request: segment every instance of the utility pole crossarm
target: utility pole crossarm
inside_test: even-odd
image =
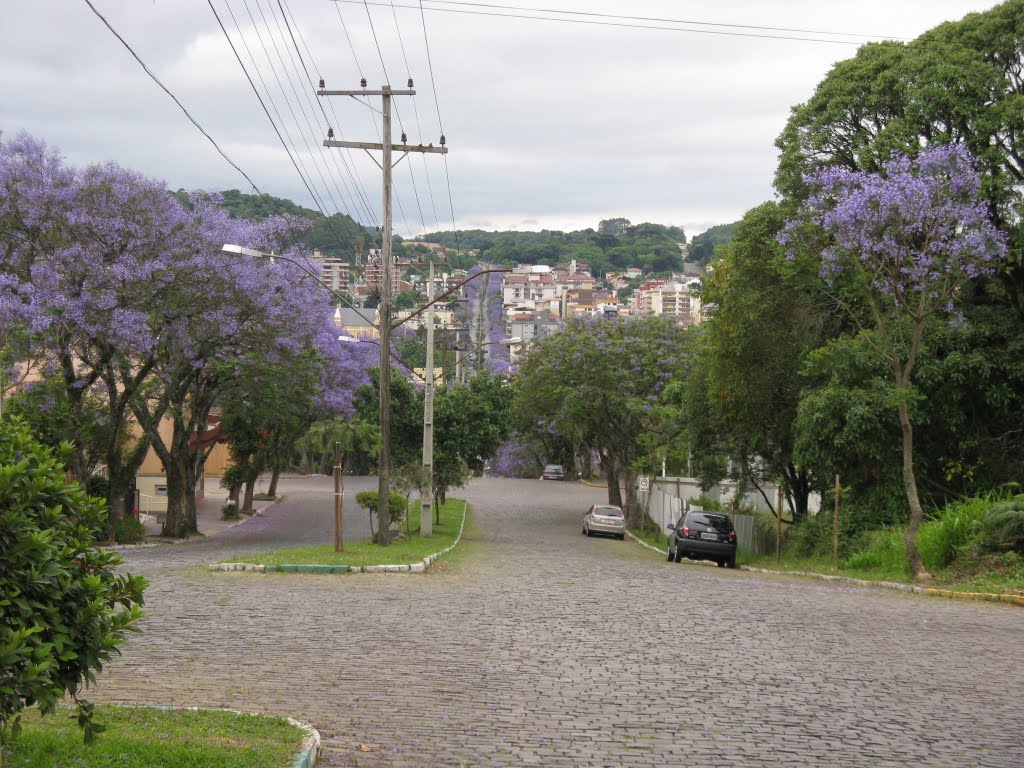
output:
[[[412,89],[404,90],[386,88],[378,90],[369,89],[351,90],[340,90],[340,91],[320,89],[316,91],[316,95],[321,96],[391,96],[404,95],[411,96],[416,95],[416,91]]]
[[[380,143],[345,141],[327,139],[323,141],[323,146],[334,148],[347,148],[371,150],[384,150],[384,144]],[[443,154],[449,153],[447,147],[436,147],[432,145],[391,144],[391,150],[399,152],[413,152]]]

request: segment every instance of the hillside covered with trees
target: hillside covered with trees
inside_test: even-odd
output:
[[[612,220],[626,224],[613,230],[622,234],[601,234],[608,228],[588,229],[567,233],[549,230],[533,232],[467,230],[455,232],[438,232],[424,235],[423,240],[444,244],[447,248],[478,252],[479,260],[502,265],[530,264],[553,265],[574,260],[588,264],[595,275],[637,267],[649,273],[662,273],[682,269],[682,255],[678,244],[686,241],[682,228],[644,222],[634,226],[626,220]]]

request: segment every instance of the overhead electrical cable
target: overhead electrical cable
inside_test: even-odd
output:
[[[392,6],[392,13],[403,59],[410,82],[413,82],[410,66],[397,16],[397,12]],[[423,233],[427,229],[424,217],[419,194],[412,165],[412,159],[407,163],[412,184]],[[418,110],[415,97],[412,101],[417,127],[417,131],[422,143],[422,132],[418,116]],[[426,153],[420,154],[429,190],[429,173],[426,162]]]
[[[286,152],[301,180],[326,221],[329,228],[340,244],[343,240],[333,225],[331,218],[327,215],[322,203],[310,185],[295,159],[292,152],[280,131],[247,69],[219,14],[213,5],[212,0],[207,0],[208,4],[216,19],[222,31],[246,78],[249,82],[274,131]]]
[[[335,198],[333,193],[320,166],[316,160],[316,154],[311,148],[305,133],[303,132],[293,105],[283,84],[277,67],[271,57],[258,25],[247,0],[241,0],[252,23],[255,35],[260,47],[263,51],[267,64],[273,76],[284,99],[285,106],[290,114],[297,133],[304,146],[309,163],[313,167],[320,179],[324,191],[331,202],[331,208],[335,211],[340,211],[342,207]],[[291,138],[290,132],[277,109],[273,98],[247,43],[239,27],[239,34],[260,80],[263,84],[269,98],[286,130]],[[265,26],[273,44],[272,34],[263,12],[259,0],[254,0]],[[292,139],[293,146],[296,150],[296,155],[301,158],[301,153],[297,151],[295,140]],[[287,70],[282,59],[280,69]],[[225,5],[230,9],[229,1],[225,0]],[[302,160],[302,165],[306,167],[306,162]],[[329,215],[324,211],[325,216]]]
[[[354,164],[349,162],[350,149],[339,153],[330,153],[335,157],[340,156],[343,163],[356,191],[364,212],[368,216],[367,221],[375,226],[379,223],[367,196],[365,186]],[[307,43],[287,1],[283,1],[283,8],[287,12],[286,23],[290,20],[288,28],[294,42],[293,28],[309,59],[311,64],[315,69],[319,69],[314,59]],[[336,130],[340,138],[344,139],[344,134],[331,100],[327,100],[333,119],[333,123],[324,108],[323,99],[318,98],[317,103],[329,127],[337,126]],[[308,78],[311,84],[315,82],[305,65],[305,60],[300,54],[300,60]],[[279,5],[283,0],[278,0]]]
[[[612,19],[707,26],[766,31],[846,37],[899,39],[880,35],[795,28],[720,22],[713,22],[685,19],[624,15],[585,11],[524,7],[493,3],[471,2],[467,0],[428,0],[437,5],[465,6],[529,12]]]
[[[605,27],[650,30],[762,39],[847,45],[861,45],[858,41],[795,36],[779,34],[778,35],[702,28],[689,28],[678,26],[662,26],[651,24],[645,24],[572,18],[562,18],[554,16],[543,16],[521,13],[502,13],[495,11],[472,10],[461,8],[446,8],[425,6],[424,10],[443,13],[555,22]],[[370,0],[330,0],[335,3],[357,3],[384,6],[384,2],[370,2]],[[413,9],[419,6],[403,5],[399,4],[395,7]]]
[[[95,7],[90,0],[84,0],[92,11],[131,54],[150,78],[172,99],[190,121],[214,147],[224,160],[242,175],[258,195],[264,194],[251,179],[226,153],[181,102],[149,68],[131,46],[117,31],[111,24]]]
[[[425,47],[428,65],[428,69],[441,136],[445,135],[439,104],[430,48],[425,17],[423,10],[423,0],[420,0],[420,8]],[[461,255],[458,239],[458,231],[456,227],[452,191],[446,153],[443,158],[452,222],[453,232],[455,239],[457,257]]]
[[[310,135],[330,178],[339,196],[344,199],[346,195],[338,186],[336,178],[330,171],[328,157],[334,160],[335,169],[340,171],[335,154],[327,151],[323,146],[319,137],[326,134],[326,126],[318,129],[314,127],[316,111],[308,89],[302,87],[301,77],[279,21],[274,11],[271,0],[267,0],[268,7],[284,47],[288,53],[291,66],[285,60],[262,7],[261,0],[255,0],[257,8],[267,30],[267,34],[287,81]],[[275,72],[275,77],[287,102],[298,132],[302,138],[311,161],[333,201],[334,199],[321,167],[316,163],[317,153],[313,151],[291,106],[291,101],[277,72],[278,67],[272,62],[262,37],[256,28],[257,35],[267,57],[268,63]],[[351,204],[352,197],[350,191],[348,210],[354,210],[355,206]],[[342,183],[348,188],[344,175],[341,175]],[[335,210],[340,211],[342,207],[335,205]],[[305,108],[300,94],[305,97]],[[314,113],[311,120],[309,112]],[[297,88],[295,80],[300,84]]]

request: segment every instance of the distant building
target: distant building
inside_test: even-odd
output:
[[[311,259],[315,268],[319,269],[322,281],[334,291],[347,293],[350,289],[350,264],[337,258],[326,256],[318,250],[314,250]]]
[[[339,335],[357,338],[370,338],[375,339],[379,338],[377,310],[368,308],[356,309],[340,307],[335,310],[334,323],[339,329]]]
[[[369,252],[363,275],[365,283],[371,289],[380,289],[383,284],[383,253],[378,249],[374,249]],[[391,295],[393,296],[400,292],[402,286],[400,265],[396,263],[391,266]]]

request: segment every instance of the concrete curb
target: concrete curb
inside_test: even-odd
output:
[[[291,768],[315,768],[319,759],[321,746],[321,738],[319,732],[310,725],[288,717],[287,721],[305,731],[306,735],[292,764]]]
[[[459,531],[453,543],[445,549],[427,556],[424,560],[411,564],[403,564],[368,566],[283,564],[279,565],[267,565],[247,563],[215,563],[208,566],[208,570],[222,572],[244,571],[262,573],[282,572],[287,573],[339,574],[346,573],[424,573],[432,563],[455,548],[461,540],[467,516],[468,504],[465,500]]]
[[[795,576],[844,583],[871,588],[889,589],[934,597],[942,597],[953,599],[998,602],[1024,607],[1024,595],[965,592],[925,587],[889,581],[875,581],[813,572],[773,570],[740,565],[738,570],[771,575]],[[665,557],[666,552],[649,544],[627,531],[627,537],[645,547]],[[685,558],[686,562],[704,562],[702,561],[691,561]]]
[[[132,544],[116,545],[100,548],[104,550],[116,552],[155,548],[169,545],[176,546],[198,542],[215,537],[254,518],[262,516],[267,511],[284,499],[283,494],[265,506],[258,509],[251,515],[243,515],[240,520],[235,521],[214,533],[197,535],[182,539],[166,539],[160,538],[156,540],[141,544]]]

